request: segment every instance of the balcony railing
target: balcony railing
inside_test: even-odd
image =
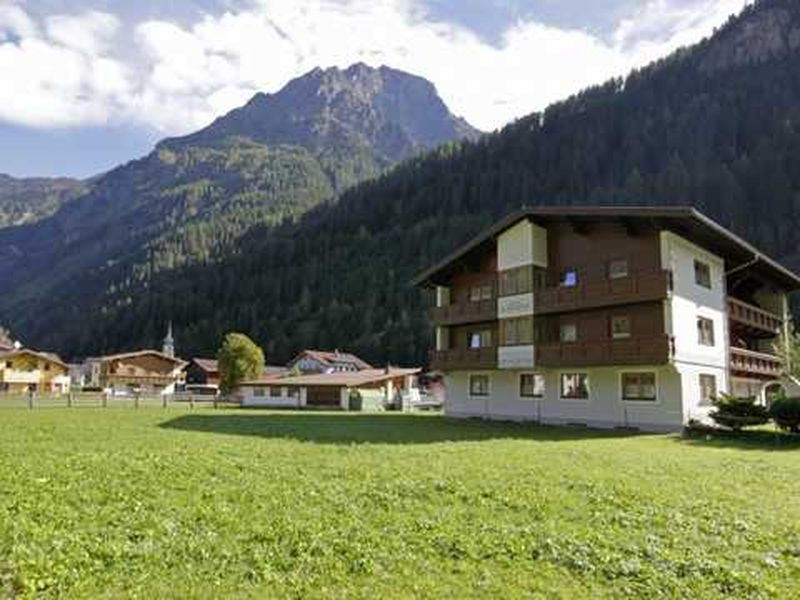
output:
[[[469,349],[455,349],[438,351],[436,350],[430,352],[430,365],[433,370],[446,371],[465,369],[497,369],[498,365],[497,350],[496,346],[491,348]]]
[[[41,375],[41,371],[37,370],[31,371],[20,371],[9,369],[0,372],[0,382],[22,384],[34,384],[39,383],[42,377]]]
[[[449,305],[440,307],[434,307],[430,312],[430,319],[434,324],[441,325],[455,325],[467,323],[474,323],[486,321],[491,321],[497,319],[497,302],[495,298],[491,300],[486,300]]]
[[[730,352],[730,367],[732,372],[736,375],[751,377],[771,379],[777,378],[781,376],[783,371],[781,359],[774,355],[742,349],[742,348],[731,347]]]
[[[556,367],[583,367],[613,365],[655,365],[666,364],[670,358],[672,345],[669,337],[665,335],[649,338],[635,338],[620,340],[603,340],[569,343],[559,343],[539,345],[535,349],[537,366]]]
[[[670,271],[660,270],[659,271],[634,274],[618,279],[608,279],[583,282],[573,287],[565,287],[547,288],[536,293],[534,302],[536,314],[556,313],[595,308],[621,304],[662,300],[666,298],[670,289]]]
[[[775,336],[780,335],[783,329],[783,320],[777,315],[737,299],[729,297],[728,299],[729,317],[733,326],[739,326],[744,328],[755,334],[765,334],[769,336]]]

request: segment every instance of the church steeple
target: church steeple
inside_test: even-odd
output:
[[[172,322],[170,321],[168,325],[168,329],[167,334],[163,341],[162,352],[167,355],[171,357],[175,356],[173,332]]]

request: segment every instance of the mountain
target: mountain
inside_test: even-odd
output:
[[[141,299],[154,275],[188,265],[212,264],[227,256],[235,241],[254,224],[278,224],[333,198],[349,186],[379,174],[397,162],[445,142],[479,136],[479,132],[450,113],[429,81],[385,66],[375,70],[360,63],[347,69],[315,70],[295,80],[273,95],[258,94],[246,105],[218,119],[206,129],[185,137],[164,140],[148,155],[95,178],[86,193],[67,202],[45,220],[0,230],[0,322],[7,322],[33,343],[69,348],[55,340],[85,314],[101,305],[107,294],[131,290],[131,301]],[[96,350],[116,349],[102,344]]]
[[[0,228],[15,225],[21,225],[34,222],[47,217],[55,213],[63,203],[78,196],[86,191],[85,185],[79,181],[67,178],[31,178],[19,179],[0,173]]]
[[[430,340],[423,293],[409,287],[412,276],[506,212],[523,205],[612,204],[692,204],[786,263],[800,268],[800,5],[796,0],[762,0],[749,7],[706,40],[621,79],[613,79],[477,140],[445,145],[343,193],[336,202],[321,203],[296,220],[256,226],[235,241],[235,250],[216,264],[194,264],[154,273],[143,286],[104,290],[91,300],[46,299],[41,306],[62,316],[51,328],[37,324],[42,309],[0,306],[0,314],[14,314],[10,324],[23,335],[65,352],[89,353],[97,349],[151,343],[168,318],[174,321],[179,352],[187,355],[213,352],[225,330],[248,331],[265,348],[269,361],[283,361],[299,348],[317,346],[347,348],[375,364],[387,362],[421,363]]]

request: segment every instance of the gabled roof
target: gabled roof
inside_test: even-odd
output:
[[[261,386],[276,385],[294,387],[357,387],[370,384],[381,383],[396,378],[420,373],[422,369],[416,368],[401,369],[403,368],[377,369],[371,368],[363,371],[326,373],[291,376],[279,378],[262,378],[258,380],[242,382],[241,386]]]
[[[173,362],[177,365],[184,365],[187,363],[179,358],[170,356],[162,352],[154,350],[142,350],[138,351],[135,351],[104,356],[93,359],[105,362],[128,359],[143,356],[150,355]]]
[[[11,358],[22,355],[32,356],[69,369],[69,365],[62,361],[58,355],[54,353],[34,351],[34,350],[23,348],[21,349],[13,349],[4,351],[0,351],[0,358],[4,359]]]
[[[295,358],[290,361],[289,365],[292,365],[304,357],[310,357],[327,366],[331,366],[342,363],[348,363],[356,365],[359,370],[372,369],[372,366],[358,357],[349,353],[312,350],[307,349],[298,354]]]
[[[196,357],[189,361],[194,363],[203,370],[209,373],[215,373],[219,371],[218,361],[215,359],[200,358]]]
[[[728,270],[746,266],[784,287],[788,291],[800,289],[800,276],[766,255],[740,237],[728,230],[691,206],[638,207],[622,206],[548,206],[523,209],[513,213],[489,227],[446,257],[414,278],[412,284],[420,286],[434,286],[448,268],[457,261],[495,241],[496,237],[525,218],[545,226],[550,223],[563,222],[589,222],[617,219],[626,223],[639,223],[653,226],[659,230],[669,230],[724,258]]]

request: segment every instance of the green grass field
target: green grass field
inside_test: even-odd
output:
[[[750,441],[637,435],[478,422],[453,422],[437,416],[367,415],[219,410],[43,409],[33,410],[0,409],[0,596],[81,597],[500,597],[504,598],[555,597],[797,597],[800,592],[800,444],[774,441],[772,434],[758,435]]]

